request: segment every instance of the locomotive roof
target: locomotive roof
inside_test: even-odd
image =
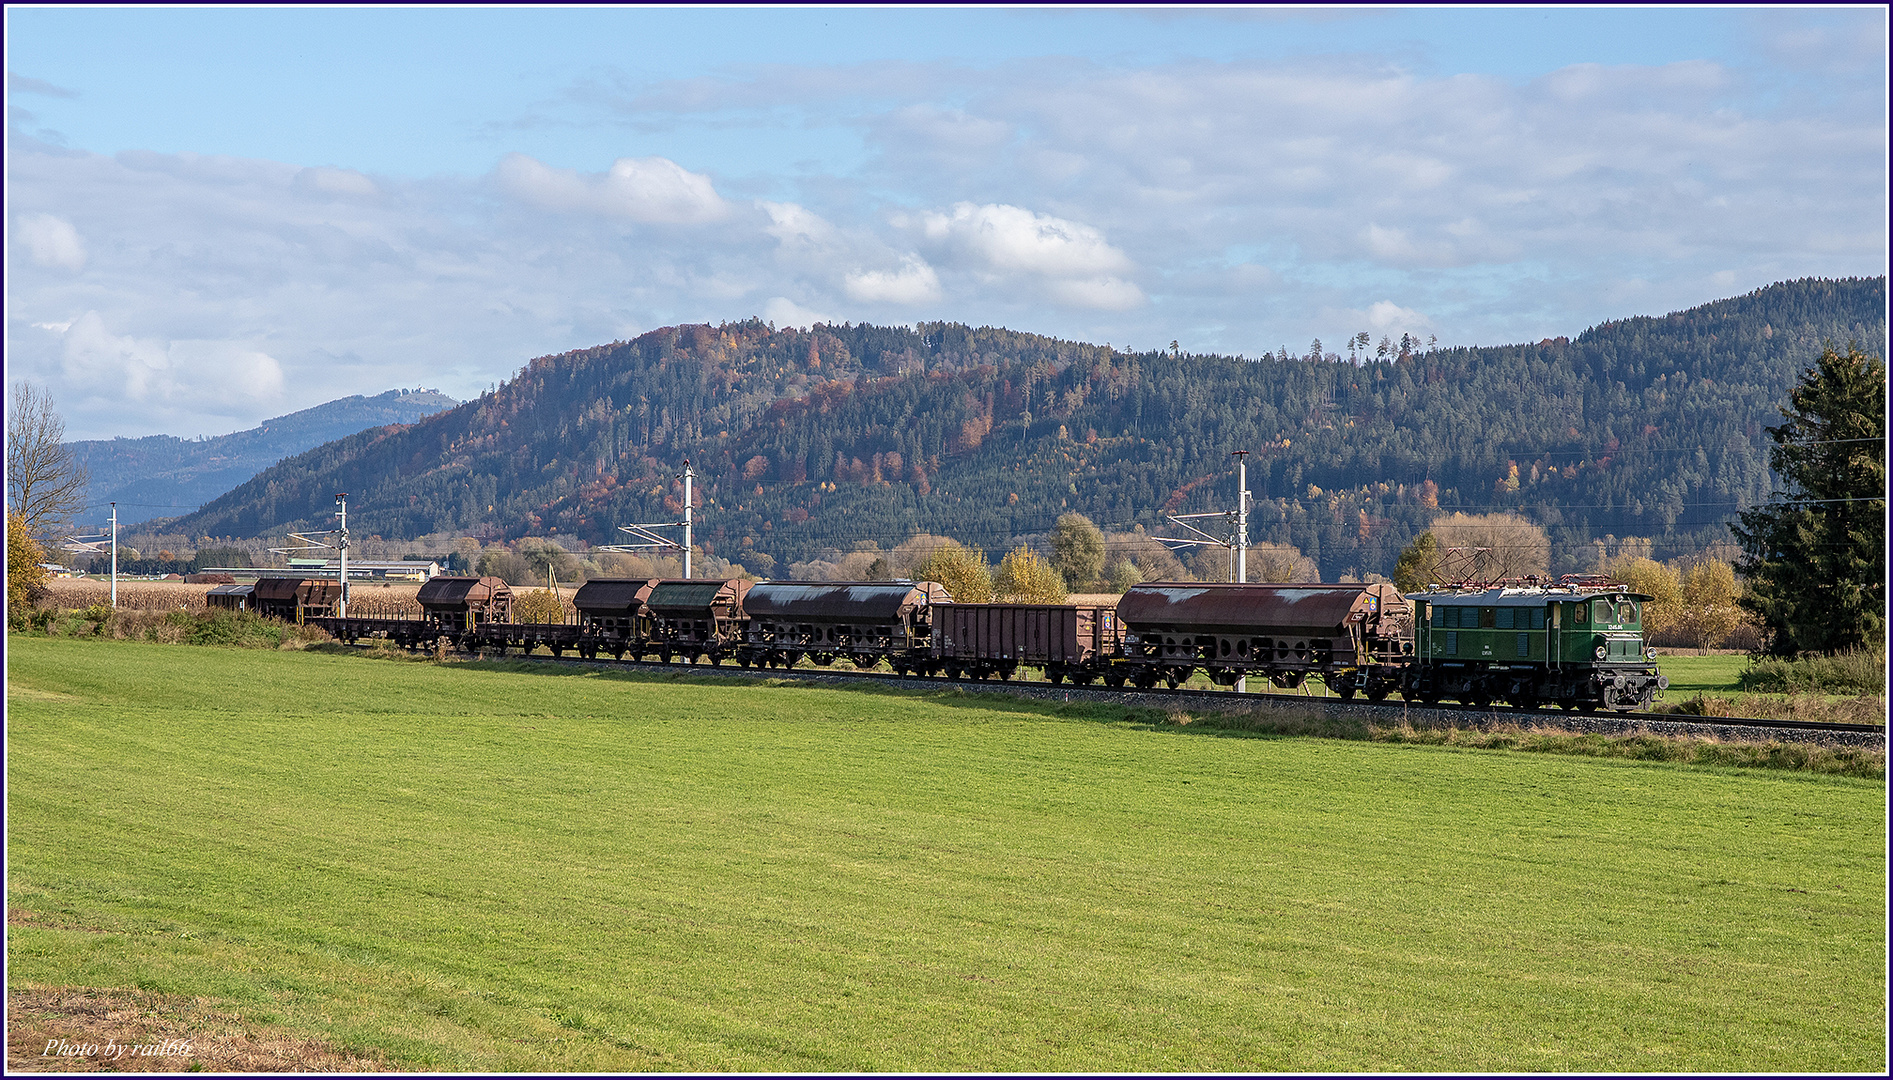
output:
[[[1587,600],[1596,597],[1620,597],[1648,602],[1654,597],[1623,586],[1582,586],[1574,588],[1525,586],[1497,588],[1475,591],[1471,590],[1409,593],[1406,597],[1411,600],[1424,600],[1437,604],[1455,604],[1469,606],[1501,606],[1534,607],[1554,601]]]
[[[749,615],[797,618],[848,619],[866,621],[897,619],[907,612],[930,603],[951,603],[951,598],[942,585],[930,582],[763,582],[751,587],[744,600],[744,608]]]

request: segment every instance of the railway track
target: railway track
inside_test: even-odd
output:
[[[985,679],[908,675],[871,671],[835,671],[818,667],[783,669],[742,667],[732,664],[640,661],[528,655],[514,658],[540,663],[673,674],[691,674],[840,683],[870,681],[916,689],[954,688],[963,690],[1064,701],[1086,701],[1171,708],[1188,706],[1213,711],[1319,708],[1324,714],[1370,720],[1401,717],[1427,724],[1449,722],[1474,729],[1514,725],[1557,729],[1580,733],[1626,733],[1643,729],[1663,733],[1750,737],[1766,732],[1786,741],[1840,741],[1850,745],[1885,747],[1886,725],[1787,720],[1764,718],[1695,716],[1688,714],[1476,707],[1462,705],[1352,700],[1304,694],[1177,688],[1122,689],[1054,683],[1033,679]]]

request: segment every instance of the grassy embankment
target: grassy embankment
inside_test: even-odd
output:
[[[9,994],[63,986],[132,990],[316,1048],[310,1054],[438,1070],[1879,1071],[1885,1064],[1885,785],[1851,778],[1364,742],[1203,737],[1108,710],[1071,710],[955,693],[920,695],[363,661],[354,657],[15,637],[8,643]]]

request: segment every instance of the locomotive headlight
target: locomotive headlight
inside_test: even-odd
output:
[[[1603,660],[1607,654],[1607,645],[1600,644],[1595,648],[1594,653],[1596,659]]]
[[[1645,649],[1646,655],[1646,659],[1650,661],[1655,661],[1657,655],[1654,647],[1649,647]]]

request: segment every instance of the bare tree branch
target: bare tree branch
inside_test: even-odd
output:
[[[8,508],[22,517],[31,535],[45,538],[69,527],[85,508],[89,475],[64,443],[64,423],[49,396],[26,382],[15,383],[7,419],[7,456],[6,479]]]

